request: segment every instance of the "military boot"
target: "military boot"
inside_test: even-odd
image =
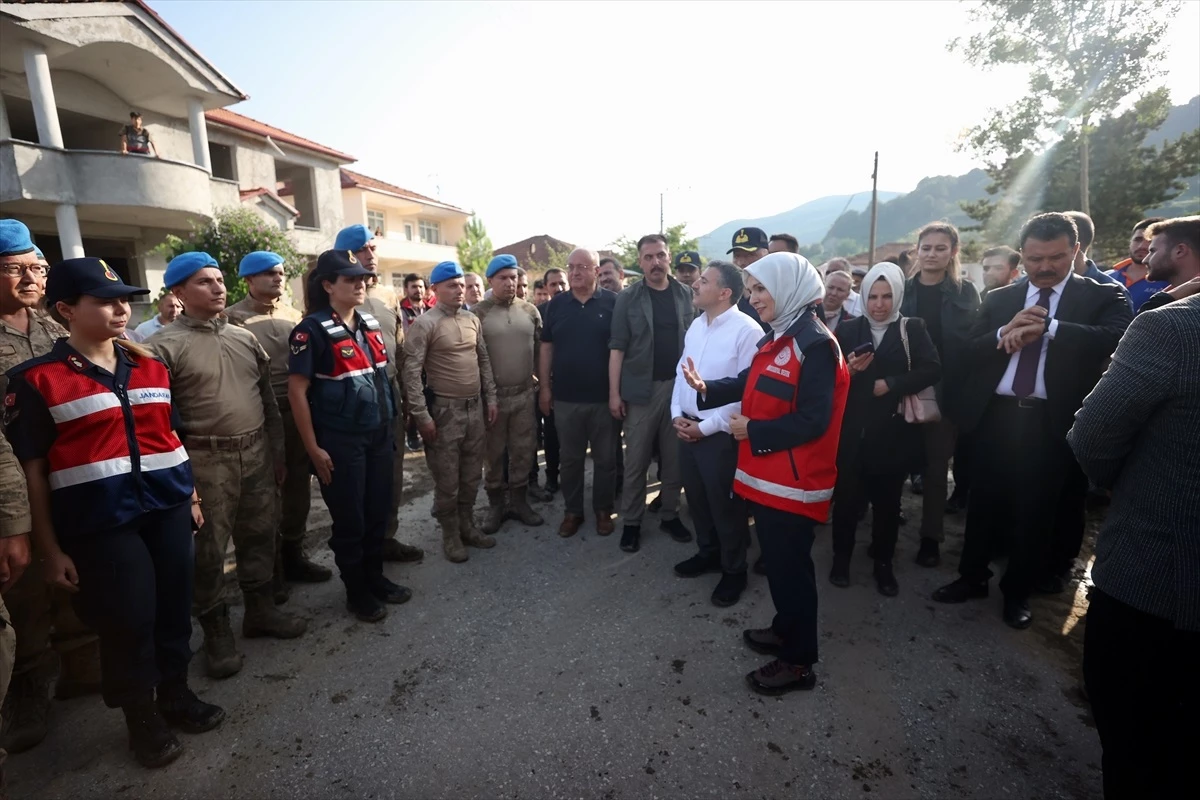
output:
[[[313,583],[329,581],[332,577],[332,571],[328,568],[314,562],[305,554],[302,542],[283,542],[281,549],[281,554],[284,576],[288,581],[300,583]]]
[[[298,637],[306,631],[307,621],[301,617],[284,613],[275,608],[272,598],[272,591],[269,584],[252,591],[244,591],[245,611],[243,622],[243,637],[254,638],[267,636],[282,639],[289,639]]]
[[[148,692],[146,697],[130,704],[122,706],[129,735],[129,746],[138,762],[143,766],[149,768],[157,768],[169,764],[181,755],[183,748],[166,723]]]
[[[441,516],[438,521],[442,532],[444,552],[446,559],[454,563],[460,563],[468,560],[468,554],[464,546],[459,527],[458,517],[452,514]]]
[[[487,494],[489,501],[489,507],[485,514],[484,521],[481,528],[483,533],[488,534],[496,533],[502,525],[507,513],[505,491],[501,489],[488,489]]]
[[[425,553],[421,548],[406,544],[394,538],[385,538],[383,542],[383,550],[382,555],[384,561],[404,563],[413,563],[422,561]]]
[[[50,687],[53,677],[32,672],[14,677],[10,684],[2,714],[7,730],[0,744],[2,748],[10,753],[21,753],[34,747],[46,737],[51,710]]]
[[[186,676],[172,679],[164,679],[157,688],[156,696],[158,711],[168,725],[192,734],[205,732],[216,728],[226,717],[225,711],[218,706],[200,700],[188,686]]]
[[[99,640],[93,640],[79,647],[60,653],[61,670],[55,686],[55,699],[64,700],[101,692],[101,674]]]
[[[495,539],[482,533],[476,525],[472,506],[466,505],[460,505],[458,511],[459,529],[463,543],[468,546],[483,549],[492,548],[497,544]]]
[[[224,604],[199,617],[204,636],[203,648],[206,656],[206,673],[210,678],[219,679],[230,677],[241,670],[243,662],[243,655],[237,652],[226,606]]]
[[[526,525],[531,526],[539,526],[544,524],[544,519],[528,503],[526,486],[511,488],[511,500],[510,515]]]

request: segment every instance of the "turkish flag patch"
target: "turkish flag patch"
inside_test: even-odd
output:
[[[4,400],[4,406],[7,408],[13,408],[16,404],[16,397],[15,393],[6,393]]]
[[[308,334],[299,330],[298,332],[294,333],[292,338],[295,343],[304,343],[308,341]]]

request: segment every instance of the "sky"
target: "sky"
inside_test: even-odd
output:
[[[661,192],[667,225],[686,221],[690,234],[702,234],[729,220],[773,215],[824,195],[869,191],[873,152],[880,151],[880,190],[909,191],[924,176],[962,174],[980,163],[955,147],[966,129],[1026,92],[1023,73],[1012,67],[984,74],[945,49],[947,40],[970,32],[964,5],[946,0],[927,2],[473,2],[149,0],[155,10],[250,98],[232,109],[353,155],[357,171],[478,213],[496,246],[543,233],[580,245],[604,247],[623,234],[635,237],[658,228]],[[1200,29],[1200,1],[1186,0],[1166,43],[1165,81],[1176,104],[1200,93],[1200,57],[1194,32]]]

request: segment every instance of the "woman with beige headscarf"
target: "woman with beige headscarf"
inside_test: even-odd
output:
[[[873,514],[870,554],[873,558],[877,591],[886,596],[896,596],[899,588],[893,572],[893,558],[900,521],[900,499],[907,474],[924,463],[922,426],[908,423],[897,412],[901,398],[935,384],[941,376],[940,359],[921,318],[901,318],[899,310],[904,299],[905,277],[898,265],[884,261],[871,268],[860,285],[865,315],[839,324],[835,334],[847,359],[851,380],[838,453],[838,475],[834,498],[833,523],[834,560],[829,579],[835,586],[846,587],[850,584],[849,572],[860,508],[869,500]]]
[[[843,410],[850,380],[840,349],[818,314],[825,287],[817,270],[802,256],[782,251],[768,255],[745,268],[751,304],[770,329],[748,369],[736,377],[705,383],[689,359],[683,370],[687,382],[697,390],[699,408],[717,407],[741,400],[743,413],[731,416],[731,431],[740,444],[733,491],[750,503],[765,561],[770,591],[777,612],[770,627],[743,631],[744,642],[754,650],[777,658],[746,676],[751,690],[771,696],[816,686],[813,666],[818,657],[816,580],[811,553],[816,526],[826,520],[836,480],[836,457]]]

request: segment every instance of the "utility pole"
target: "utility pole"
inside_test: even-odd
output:
[[[660,235],[664,233],[664,192],[660,192]]]
[[[874,164],[872,178],[873,182],[869,240],[869,249],[868,262],[874,262],[876,246],[877,216],[878,207],[877,196],[878,174],[879,153],[875,150],[874,159]],[[869,263],[868,267],[873,264]]]

